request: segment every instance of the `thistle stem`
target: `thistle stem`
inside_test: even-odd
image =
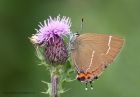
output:
[[[58,75],[54,75],[56,74],[52,75],[51,79],[52,89],[51,93],[52,97],[58,97],[58,84],[59,80]]]

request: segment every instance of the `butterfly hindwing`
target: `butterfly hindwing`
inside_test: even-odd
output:
[[[104,68],[105,67],[109,64],[111,64],[119,52],[123,44],[124,40],[121,38],[117,36],[106,35],[102,34],[98,34],[86,33],[87,34],[83,34],[77,37],[73,45],[74,49],[72,51],[72,59],[78,72],[80,71],[87,72],[94,72],[100,75]]]

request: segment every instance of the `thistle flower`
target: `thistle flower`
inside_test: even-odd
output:
[[[55,34],[56,35],[60,37],[66,36],[70,34],[72,32],[70,31],[71,23],[70,18],[68,17],[63,16],[61,20],[60,16],[58,16],[55,18],[53,20],[51,16],[49,19],[46,20],[48,21],[44,20],[44,24],[40,23],[41,24],[37,26],[39,26],[39,31],[38,29],[34,29],[38,32],[36,34],[32,34],[34,35],[30,38],[32,43],[34,44],[43,45],[47,44],[47,43],[50,39],[50,38],[54,39]]]
[[[33,44],[36,44],[40,46],[44,46],[45,48],[45,56],[49,63],[54,64],[61,64],[65,63],[65,62],[67,59],[68,58],[68,54],[65,43],[64,42],[63,36],[67,36],[72,32],[70,31],[71,23],[70,18],[68,17],[63,16],[61,19],[60,16],[56,16],[58,17],[52,19],[52,17],[46,20],[49,22],[44,21],[44,24],[40,23],[39,28],[39,30],[36,29],[37,33],[33,35],[30,39]]]
[[[73,71],[72,67],[71,66],[69,61],[67,61],[67,64],[62,66],[63,65],[58,65],[65,63],[68,57],[68,53],[64,40],[65,35],[69,40],[71,35],[72,34],[70,30],[71,24],[70,18],[68,17],[63,16],[61,19],[60,16],[55,17],[57,18],[52,18],[50,17],[49,19],[45,20],[43,24],[41,23],[40,22],[39,29],[36,29],[37,33],[33,35],[30,39],[32,43],[36,45],[36,50],[38,58],[41,60],[41,65],[44,65],[50,72],[51,79],[51,83],[43,81],[44,82],[48,85],[48,88],[46,92],[42,92],[51,96],[49,97],[58,97],[60,94],[65,92],[62,87],[63,82],[68,82],[72,81],[70,77],[70,75]],[[53,65],[49,65],[46,62],[47,59],[49,63]]]
[[[47,44],[48,47],[47,47],[45,51],[46,51],[46,55],[45,55],[48,61],[52,64],[61,64],[65,63],[66,59],[67,61],[68,55],[67,49],[62,38],[57,35],[54,35],[52,39],[51,37]]]

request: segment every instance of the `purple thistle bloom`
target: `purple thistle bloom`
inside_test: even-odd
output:
[[[50,17],[48,20],[48,22],[44,21],[44,24],[39,23],[41,24],[39,25],[40,29],[35,31],[37,31],[37,33],[35,34],[30,38],[33,44],[39,44],[37,45],[45,47],[45,51],[44,53],[46,54],[44,54],[46,58],[49,62],[49,63],[54,64],[64,64],[66,61],[68,57],[68,52],[63,39],[63,36],[67,36],[71,34],[70,28],[71,26],[70,18],[63,16],[61,19],[60,16],[57,16],[57,17],[53,19]]]
[[[64,42],[62,38],[57,35],[53,35],[55,36],[49,40],[47,46],[48,47],[44,50],[46,51],[45,54],[46,57],[49,62],[49,63],[54,64],[64,64],[66,61],[68,57],[68,52]]]
[[[36,28],[37,33],[32,36],[31,39],[32,43],[34,44],[45,45],[50,38],[54,38],[54,35],[58,35],[60,37],[69,35],[71,32],[70,30],[71,24],[70,18],[68,17],[63,16],[61,19],[60,16],[55,17],[57,18],[52,19],[51,17],[48,19],[46,20],[48,21],[47,23],[45,19],[44,22],[44,24],[40,23],[40,26],[39,24],[40,29],[38,31]]]

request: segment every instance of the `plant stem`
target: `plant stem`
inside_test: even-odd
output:
[[[57,74],[53,73],[51,77],[51,82],[52,86],[51,95],[53,97],[58,97],[58,89],[59,79]]]

